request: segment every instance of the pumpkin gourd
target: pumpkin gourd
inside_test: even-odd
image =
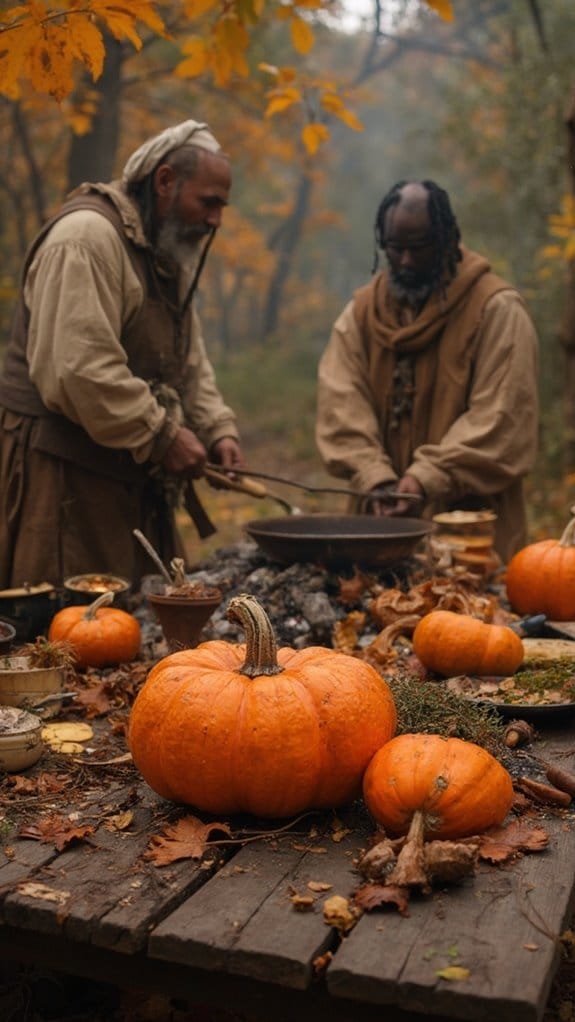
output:
[[[134,616],[120,609],[107,606],[113,599],[114,593],[106,592],[87,607],[83,605],[73,605],[58,611],[50,623],[48,636],[50,641],[60,641],[68,643],[72,648],[77,666],[81,668],[110,666],[132,660],[138,654],[141,644],[141,631],[139,623]]]
[[[153,667],[131,710],[128,739],[134,762],[150,786],[162,796],[215,814],[245,812],[264,817],[284,817],[312,808],[327,808],[343,804],[360,793],[363,773],[374,752],[395,734],[396,708],[388,686],[373,667],[346,654],[319,647],[277,649],[272,628],[266,613],[253,596],[242,594],[229,601],[228,618],[240,622],[246,634],[246,645],[215,640],[167,656]]]
[[[506,573],[506,586],[508,599],[514,610],[521,614],[544,614],[551,620],[563,621],[575,619],[575,517],[566,527],[560,539],[547,539],[528,545],[516,553],[509,562]]]
[[[363,787],[366,804],[372,815],[391,835],[408,834],[416,813],[420,815],[425,837],[454,839],[478,833],[503,822],[513,802],[513,784],[510,776],[503,766],[482,747],[461,739],[422,734],[403,734],[391,740],[375,754],[365,773]]]
[[[416,627],[413,636],[413,647],[416,655],[426,668],[447,677],[462,674],[495,675],[513,674],[524,660],[524,649],[520,637],[508,626],[490,624],[472,616],[449,611],[435,610],[421,618]]]

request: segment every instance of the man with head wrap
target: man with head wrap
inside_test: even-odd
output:
[[[380,515],[426,515],[454,509],[490,509],[497,514],[495,547],[504,561],[526,542],[526,518],[522,484],[534,461],[537,441],[537,339],[532,322],[516,289],[492,272],[486,258],[461,246],[459,229],[446,192],[431,181],[396,183],[380,204],[375,223],[376,246],[386,253],[388,267],[357,292],[336,322],[320,363],[316,440],[327,470],[349,480],[354,489],[384,491],[354,509]]]
[[[191,120],[164,131],[141,146],[127,161],[120,182],[82,184],[33,240],[25,261],[20,299],[0,381],[0,588],[64,580],[67,576],[92,571],[122,574],[136,582],[153,566],[132,533],[138,527],[166,562],[183,551],[174,522],[174,507],[184,499],[201,535],[214,531],[194,492],[191,480],[202,476],[208,459],[230,469],[243,463],[235,418],[218,391],[192,300],[207,251],[227,205],[231,183],[229,162],[207,125]]]

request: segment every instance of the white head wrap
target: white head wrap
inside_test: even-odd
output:
[[[191,144],[213,153],[221,152],[221,147],[208,128],[207,124],[193,120],[188,120],[178,125],[166,129],[151,139],[142,144],[128,159],[122,173],[122,181],[125,185],[139,181],[149,174],[168,153],[182,146]]]

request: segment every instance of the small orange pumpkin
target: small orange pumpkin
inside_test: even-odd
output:
[[[427,837],[453,839],[480,833],[490,827],[502,823],[510,809],[513,799],[513,785],[510,775],[494,757],[479,745],[459,739],[425,734],[405,734],[392,739],[375,754],[366,771],[363,784],[365,801],[374,819],[393,835],[403,835],[409,832],[415,813],[421,814],[424,832]]]
[[[509,627],[486,623],[475,617],[450,611],[435,610],[421,618],[413,633],[413,647],[416,655],[426,668],[446,677],[462,674],[495,675],[513,674],[524,660],[524,649],[520,637]]]
[[[134,762],[150,786],[162,796],[216,814],[245,812],[264,817],[286,817],[311,808],[330,808],[347,802],[361,792],[362,775],[374,752],[394,735],[397,711],[390,690],[374,668],[356,658],[322,647],[277,650],[271,623],[254,596],[244,594],[231,600],[227,617],[240,622],[246,634],[246,645],[214,640],[169,655],[154,666],[133,705],[129,725],[129,743]]]
[[[506,586],[508,599],[514,610],[521,614],[545,614],[550,620],[565,621],[575,619],[575,516],[567,526],[560,539],[547,539],[526,546],[512,557],[506,570]]]
[[[50,624],[48,636],[50,640],[66,642],[72,647],[78,667],[101,667],[114,665],[132,660],[138,654],[141,644],[141,631],[139,623],[134,616],[120,609],[107,606],[114,598],[113,592],[106,592],[87,607],[83,605],[75,605],[64,608],[56,613]]]

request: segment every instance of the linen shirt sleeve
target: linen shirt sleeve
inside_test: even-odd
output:
[[[537,393],[538,347],[534,326],[518,295],[511,292],[499,292],[487,302],[479,329],[476,357],[467,410],[455,421],[439,443],[422,445],[414,452],[412,464],[406,471],[419,482],[430,499],[446,496],[453,500],[468,493],[487,495],[501,492],[532,469],[536,453],[538,429],[538,400]]]
[[[101,214],[78,210],[55,224],[28,271],[24,294],[30,313],[27,351],[30,375],[48,409],[63,415],[84,428],[95,442],[103,446],[129,449],[137,461],[145,460],[155,450],[158,455],[170,442],[175,430],[166,420],[166,413],[153,396],[146,382],[132,374],[128,366],[126,353],[120,342],[122,327],[141,305],[143,298],[140,285],[114,227]]]
[[[319,362],[316,432],[316,444],[327,471],[332,475],[350,480],[354,489],[369,490],[380,484],[396,481],[397,476],[382,445],[379,423],[370,388],[367,362],[353,312],[353,300],[345,308],[335,323],[327,346]]]

